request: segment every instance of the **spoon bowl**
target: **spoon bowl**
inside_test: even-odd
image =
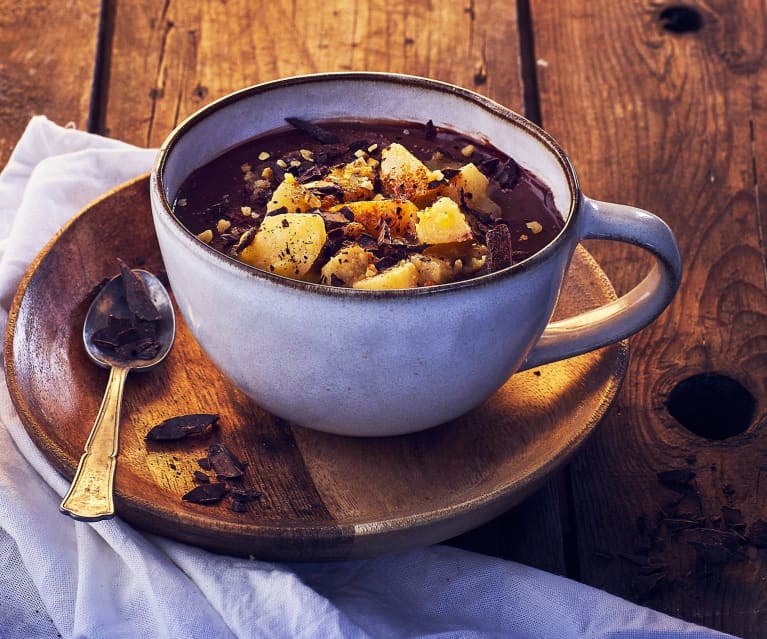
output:
[[[114,478],[118,451],[120,411],[125,381],[130,370],[148,371],[162,362],[170,351],[175,337],[175,318],[169,294],[161,282],[151,273],[141,270],[132,270],[121,263],[121,274],[114,277],[104,286],[92,303],[86,316],[83,329],[83,340],[87,354],[93,362],[111,371],[101,405],[83,452],[74,479],[60,506],[62,512],[78,520],[95,521],[111,518],[114,514]]]

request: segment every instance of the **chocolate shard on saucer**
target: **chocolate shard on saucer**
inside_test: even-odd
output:
[[[155,426],[146,434],[145,438],[152,441],[175,440],[181,439],[194,434],[202,433],[210,427],[216,424],[219,418],[219,414],[189,414],[187,415],[180,415],[167,419]]]
[[[212,483],[202,484],[194,488],[181,497],[184,501],[201,504],[214,504],[220,502],[228,492],[228,488],[225,482],[214,482]]]
[[[208,458],[210,462],[212,470],[216,473],[217,477],[223,479],[231,479],[241,477],[244,473],[246,465],[236,457],[232,451],[224,444],[220,443],[216,443],[211,445],[208,450]]]

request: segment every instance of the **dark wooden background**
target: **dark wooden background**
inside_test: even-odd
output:
[[[767,262],[762,217],[767,201],[760,179],[767,161],[767,3],[763,0],[687,0],[683,2],[592,0],[366,0],[176,1],[118,0],[53,2],[0,0],[0,167],[4,165],[29,118],[36,114],[144,146],[157,146],[179,119],[224,93],[254,83],[299,73],[338,70],[387,70],[429,76],[477,90],[543,124],[570,153],[588,196],[640,206],[660,214],[677,233],[686,269],[680,293],[666,313],[631,340],[631,364],[623,390],[598,431],[572,463],[535,496],[497,520],[451,543],[557,572],[688,620],[745,637],[767,637],[767,509],[760,475],[767,467],[764,412],[767,395]],[[647,265],[643,256],[619,244],[588,244],[620,292],[636,282]]]

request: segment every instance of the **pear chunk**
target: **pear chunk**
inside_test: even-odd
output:
[[[320,215],[311,213],[289,213],[272,215],[266,217],[250,243],[240,252],[240,259],[251,265],[273,273],[299,279],[306,275],[320,254],[326,241],[326,233],[324,221]]]
[[[419,242],[426,244],[441,244],[461,242],[472,239],[472,232],[460,207],[455,201],[448,197],[440,197],[432,206],[419,211],[416,226],[416,233]]]

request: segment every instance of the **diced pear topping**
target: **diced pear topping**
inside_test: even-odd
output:
[[[362,225],[367,233],[376,236],[379,232],[383,221],[387,224],[395,236],[402,237],[415,234],[415,222],[418,209],[412,202],[405,200],[391,200],[383,199],[352,202],[332,207],[330,211],[350,210],[354,217],[354,221]]]
[[[283,180],[275,190],[271,198],[266,205],[266,209],[267,215],[272,212],[280,210],[284,208],[286,213],[299,213],[308,211],[315,207],[312,206],[312,202],[313,195],[302,185],[296,181],[295,176],[289,173],[286,173]]]
[[[357,281],[376,274],[376,270],[373,265],[374,255],[370,252],[365,250],[357,244],[353,244],[340,250],[321,268],[321,283],[331,285],[351,286]]]
[[[319,214],[307,213],[274,214],[266,217],[250,243],[240,253],[240,260],[257,267],[277,274],[295,278],[301,278],[306,275],[322,251],[327,237],[323,218]]]
[[[472,233],[464,215],[455,201],[448,197],[440,197],[432,206],[419,211],[416,226],[416,234],[419,242],[426,244],[441,244],[466,241],[472,239]]]
[[[418,283],[418,270],[412,262],[404,260],[397,264],[370,277],[356,281],[353,285],[354,289],[377,290],[404,289],[416,287]]]
[[[428,256],[421,254],[415,254],[410,257],[410,261],[415,265],[418,271],[418,286],[423,286],[446,283],[451,281],[461,274],[463,267],[463,262],[459,259],[454,260],[439,256]]]
[[[495,217],[499,217],[501,213],[500,207],[487,195],[489,180],[474,164],[470,163],[463,166],[456,175],[449,179],[448,184],[440,187],[439,193],[452,199],[459,203],[465,202],[468,207],[485,212]]]
[[[393,143],[382,151],[381,170],[381,180],[383,193],[392,198],[405,199],[416,201],[427,196],[437,188],[433,183],[443,180],[442,172],[432,171],[405,147],[398,143]]]
[[[344,192],[343,200],[349,202],[372,199],[374,192],[374,185],[379,163],[374,158],[364,158],[360,157],[349,163],[333,168],[324,179],[340,187]]]

